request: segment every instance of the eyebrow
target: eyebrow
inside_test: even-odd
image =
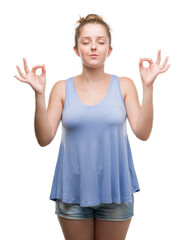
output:
[[[106,39],[104,36],[97,36],[97,38],[105,38]],[[80,38],[82,39],[87,38],[92,38],[88,36],[85,37]]]

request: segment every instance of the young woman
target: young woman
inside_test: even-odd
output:
[[[35,133],[40,146],[46,146],[53,140],[60,122],[62,120],[62,136],[50,197],[56,204],[56,213],[64,235],[67,240],[120,240],[125,239],[131,219],[134,214],[134,193],[140,191],[139,185],[134,167],[129,140],[127,134],[126,121],[127,117],[132,130],[137,138],[146,141],[149,137],[151,132],[153,119],[153,84],[158,74],[165,72],[171,65],[167,65],[168,56],[160,66],[161,53],[159,49],[156,62],[149,58],[140,59],[139,66],[143,89],[143,97],[142,106],[140,106],[136,88],[132,80],[127,77],[119,77],[113,74],[104,73],[104,64],[106,59],[112,52],[110,28],[99,15],[90,14],[85,18],[81,18],[76,22],[80,25],[76,28],[74,52],[81,58],[83,68],[80,75],[56,82],[52,88],[47,109],[45,105],[46,65],[35,65],[30,72],[24,57],[24,74],[17,65],[17,69],[21,77],[15,76],[18,80],[29,84],[35,92],[36,103],[35,118]],[[149,68],[143,68],[143,60],[149,62]],[[36,69],[42,68],[42,75],[36,75]]]

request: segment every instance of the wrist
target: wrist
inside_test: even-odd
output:
[[[35,98],[44,98],[45,96],[45,92],[41,93],[37,92],[35,92]]]
[[[153,84],[147,85],[143,83],[142,86],[143,86],[143,90],[147,91],[148,89],[148,91],[153,90]]]

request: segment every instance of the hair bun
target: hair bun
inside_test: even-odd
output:
[[[100,15],[92,14],[88,14],[85,18],[80,16],[79,14],[80,19],[76,22],[80,24],[85,21],[91,20],[91,19],[103,21],[102,17],[98,16]]]
[[[93,19],[97,19],[103,21],[102,17],[98,16],[100,15],[92,14],[90,14],[86,16],[86,20]]]

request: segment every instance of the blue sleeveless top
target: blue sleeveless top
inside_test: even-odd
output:
[[[62,136],[50,195],[50,200],[60,199],[64,202],[69,203],[78,203],[81,207],[95,206],[101,203],[115,203],[119,204],[123,202],[128,202],[132,201],[132,194],[140,190],[139,185],[134,167],[127,131],[126,120],[127,122],[126,110],[119,83],[119,77],[115,75],[111,74],[110,86],[108,92],[103,100],[97,104],[93,105],[86,105],[81,102],[76,91],[73,77],[66,79],[65,102],[61,119],[62,123]]]

